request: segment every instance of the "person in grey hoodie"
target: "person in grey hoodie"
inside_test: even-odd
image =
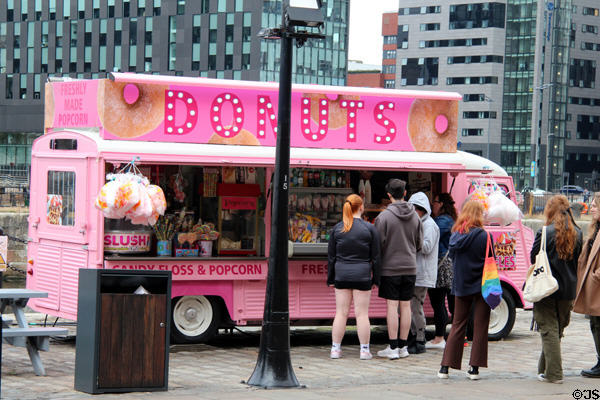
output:
[[[389,346],[385,349],[377,352],[377,356],[392,359],[403,358],[409,355],[406,343],[410,328],[411,316],[410,301],[413,295],[417,269],[416,256],[422,245],[422,226],[421,221],[414,209],[413,205],[404,201],[406,183],[399,179],[390,179],[386,185],[385,190],[392,203],[376,217],[374,225],[379,232],[382,250],[379,292],[379,297],[387,299],[387,326],[389,341]],[[400,313],[400,327],[398,323],[398,309]]]
[[[417,192],[412,195],[408,202],[414,205],[415,209],[421,220],[423,229],[423,235],[422,248],[416,255],[417,266],[415,287],[413,296],[411,300],[411,334],[408,346],[408,350],[410,354],[419,354],[426,352],[425,343],[425,334],[426,322],[423,307],[428,288],[435,288],[437,279],[438,259],[438,250],[440,234],[439,228],[435,221],[430,217],[431,211],[429,200],[425,193],[421,192]]]

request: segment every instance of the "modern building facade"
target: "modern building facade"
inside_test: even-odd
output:
[[[541,0],[508,0],[489,2],[466,0],[401,0],[398,15],[395,88],[404,88],[457,91],[464,96],[460,108],[458,140],[462,149],[481,155],[501,164],[513,177],[518,188],[536,185],[553,191],[568,183],[582,185],[592,189],[599,188],[595,166],[599,160],[600,101],[594,93],[596,62],[600,57],[598,4],[596,0],[563,0],[554,2]],[[384,63],[388,50],[384,48]]]
[[[112,71],[251,80],[279,81],[279,40],[263,40],[257,36],[261,28],[275,28],[281,25],[281,0],[5,0],[0,2],[0,164],[28,164],[31,140],[42,133],[44,84],[48,77],[101,78]],[[300,83],[346,85],[349,0],[324,0],[325,27],[323,40],[309,40],[304,47],[294,50],[293,81]]]

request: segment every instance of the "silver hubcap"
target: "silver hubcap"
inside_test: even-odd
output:
[[[501,302],[495,309],[491,311],[490,315],[490,319],[488,332],[491,334],[495,334],[500,332],[505,326],[508,321],[510,312],[507,302],[502,298]]]
[[[176,304],[173,311],[173,321],[175,327],[181,334],[192,337],[198,336],[204,333],[210,326],[213,319],[213,313],[212,306],[208,299],[204,296],[184,296],[179,299]]]

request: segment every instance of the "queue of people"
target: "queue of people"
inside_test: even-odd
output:
[[[391,203],[376,219],[374,225],[361,220],[364,207],[361,196],[349,195],[344,205],[343,220],[334,227],[329,244],[327,284],[335,287],[336,311],[332,332],[331,358],[341,358],[341,345],[352,300],[354,305],[360,344],[360,360],[371,359],[368,309],[372,287],[379,287],[379,296],[386,299],[388,346],[376,353],[380,358],[397,359],[435,349],[443,349],[438,378],[448,379],[450,368],[461,369],[465,332],[469,318],[473,317],[473,340],[466,377],[472,380],[479,380],[479,368],[487,367],[490,308],[483,298],[481,288],[484,263],[490,247],[493,255],[493,237],[484,228],[484,207],[476,200],[468,200],[457,215],[452,197],[446,192],[435,196],[431,205],[426,195],[420,191],[404,202],[406,182],[392,178],[385,187]],[[600,378],[600,301],[597,295],[600,283],[600,192],[594,194],[591,206],[592,221],[586,242],[571,213],[569,201],[564,195],[555,195],[546,205],[544,226],[536,234],[530,257],[533,264],[540,249],[545,249],[552,274],[558,283],[558,289],[552,294],[534,303],[533,315],[541,337],[542,348],[538,364],[538,379],[543,382],[562,383],[563,377],[560,343],[564,330],[569,324],[571,310],[588,315],[598,362],[593,367],[580,372],[585,377]],[[427,293],[434,311],[435,338],[425,342],[425,318],[422,307]],[[453,320],[448,338],[444,339],[448,319],[447,301]]]

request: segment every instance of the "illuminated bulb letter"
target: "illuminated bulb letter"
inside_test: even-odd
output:
[[[195,99],[188,92],[177,90],[165,90],[165,122],[164,124],[165,134],[173,134],[182,135],[191,132],[197,123],[198,115],[198,108]],[[182,102],[185,106],[185,117],[184,122],[180,125],[176,125],[176,114],[177,107],[181,105]]]

